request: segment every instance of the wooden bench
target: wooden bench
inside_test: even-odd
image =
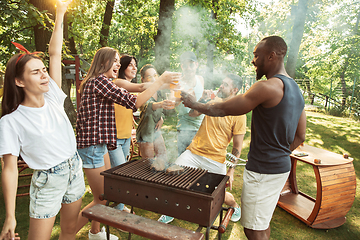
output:
[[[89,208],[82,212],[83,216],[91,220],[94,220],[99,222],[125,231],[131,233],[144,237],[151,239],[162,240],[170,239],[185,240],[200,240],[204,238],[204,236],[202,233],[189,230],[176,226],[163,223],[140,216],[122,211],[103,205],[98,204],[90,208]]]

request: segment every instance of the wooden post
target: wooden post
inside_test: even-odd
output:
[[[325,107],[324,108],[326,109],[328,101],[328,99],[329,97],[325,95]]]
[[[78,55],[75,55],[75,78],[76,94],[76,109],[77,111],[80,104],[80,82],[81,84],[80,77],[80,60]]]
[[[351,116],[351,113],[353,101],[355,88],[356,78],[354,78],[354,81],[352,94],[350,108],[349,112],[349,116]]]
[[[330,92],[329,100],[329,104],[328,111],[330,110],[330,106],[332,91],[332,80],[331,78]]]

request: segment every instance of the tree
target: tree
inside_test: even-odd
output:
[[[36,50],[39,51],[46,52],[48,43],[49,43],[51,35],[52,29],[52,22],[54,21],[55,11],[55,7],[54,2],[46,0],[29,0],[29,2],[35,6],[39,11],[44,12],[43,16],[44,18],[42,22],[38,22],[34,27],[34,33]]]
[[[247,11],[252,11],[252,1],[213,0],[192,0],[182,4],[175,12],[172,49],[173,53],[180,55],[182,52],[190,50],[195,52],[200,63],[199,74],[205,75],[205,88],[211,88],[218,87],[220,78],[226,73],[229,72],[240,74],[244,73],[244,68],[240,64],[246,55],[245,50],[245,45],[246,41],[235,28],[236,15],[242,16]],[[176,58],[173,65],[178,66],[178,59]]]
[[[65,69],[63,67],[62,85],[61,87],[64,92],[67,96],[64,102],[64,108],[67,115],[72,125],[76,125],[77,114],[75,110],[74,106],[70,98],[70,93],[72,86],[73,82],[72,79],[66,79]],[[74,40],[73,38],[69,38],[69,25],[68,16],[69,12],[65,14],[64,19],[64,35],[65,43],[70,52],[71,55],[76,55],[77,53],[75,46]]]
[[[357,16],[353,16],[356,18],[355,25],[351,32],[348,42],[350,42],[350,46],[347,50],[347,54],[348,56],[345,60],[339,73],[341,82],[341,87],[343,95],[342,102],[342,106],[345,106],[347,94],[346,77],[346,75],[350,67],[352,61],[356,60],[356,50],[354,46],[355,44],[359,45],[359,39],[360,35],[359,28],[360,12],[359,10]]]
[[[100,32],[103,25],[104,17],[103,13],[105,12],[107,1],[99,0],[74,0],[72,4],[71,13],[67,16],[69,16],[69,39],[73,38],[75,47],[77,52],[82,58],[91,62],[92,59],[96,51],[101,47],[100,42]]]
[[[102,27],[100,33],[100,45],[103,47],[108,46],[109,28],[110,30],[111,21],[113,13],[114,5],[114,0],[108,0],[106,6],[103,21]]]
[[[120,53],[126,53],[134,56],[137,58],[139,67],[141,67],[147,63],[154,63],[155,59],[154,47],[155,45],[154,39],[156,34],[159,14],[159,2],[155,1],[136,0],[120,1],[115,7],[115,11],[110,29],[109,38],[109,46],[113,47],[119,50]]]
[[[295,78],[296,66],[297,59],[299,50],[303,35],[306,16],[307,12],[307,8],[308,0],[299,0],[298,5],[299,6],[293,6],[292,14],[296,15],[295,16],[294,19],[294,25],[292,31],[292,37],[291,41],[289,45],[288,58],[287,56],[286,69],[287,73],[293,78]]]
[[[347,103],[346,99],[349,99],[349,94],[352,89],[355,78],[359,79],[360,40],[359,27],[359,23],[360,1],[355,2],[350,0],[336,2],[336,7],[323,6],[318,22],[312,26],[311,31],[304,39],[304,51],[303,58],[305,63],[303,67],[307,69],[306,76],[313,79],[314,87],[329,95],[330,87],[332,87],[332,97],[340,101],[344,108]],[[359,94],[354,96],[359,98]]]
[[[35,44],[33,40],[34,33],[34,29],[33,27],[37,22],[42,21],[42,14],[31,4],[24,0],[19,0],[15,2],[4,0],[0,0],[0,26],[1,24],[0,33],[0,69],[4,69],[7,62],[13,54],[17,53],[19,51],[11,44],[11,40],[12,41],[20,43],[30,51],[35,51]]]
[[[175,0],[160,0],[160,4],[158,24],[157,33],[154,38],[155,44],[155,62],[154,64],[158,71],[161,73],[170,68],[170,46],[171,42],[172,24],[172,18],[175,7]]]

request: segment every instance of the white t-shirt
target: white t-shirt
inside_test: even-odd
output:
[[[15,156],[21,155],[30,168],[38,170],[44,170],[55,166],[73,156],[76,151],[76,138],[71,124],[64,110],[63,106],[66,95],[57,85],[52,79],[50,79],[48,92],[44,94],[45,102],[44,106],[40,108],[34,108],[21,105],[13,112],[4,116],[0,120],[0,156],[7,154],[11,154]]]

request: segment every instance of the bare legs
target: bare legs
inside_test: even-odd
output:
[[[62,204],[62,207],[60,211],[60,222],[61,230],[59,238],[59,240],[75,240],[76,233],[77,233],[76,229],[77,219],[78,214],[81,208],[82,198],[77,201],[69,204]]]
[[[55,219],[55,215],[54,217],[44,219],[40,219],[30,218],[30,222],[29,231],[28,240],[35,240],[42,239],[47,240],[45,239],[50,239],[52,230],[54,223]]]
[[[78,216],[78,220],[76,229],[77,233],[88,221],[88,219],[82,216],[82,211],[91,207],[97,204],[101,204],[105,205],[107,201],[101,201],[99,198],[100,194],[104,194],[104,183],[103,176],[100,175],[100,172],[104,171],[107,169],[105,166],[101,166],[103,167],[91,169],[87,168],[83,168],[85,173],[94,198],[92,202],[88,204],[85,208],[84,207]],[[100,232],[100,223],[92,220],[91,225],[91,233],[95,234],[99,232]]]
[[[81,205],[82,200],[80,199],[75,202],[68,204],[62,204],[62,207],[60,211],[60,224],[61,230],[59,238],[61,240],[75,240],[76,232],[76,225],[78,213],[80,211]],[[44,219],[40,219],[30,218],[30,223],[28,239],[31,240],[46,239],[50,239],[53,226],[54,225],[55,217]]]
[[[145,142],[140,142],[138,143],[139,145],[140,150],[141,154],[141,155],[143,158],[147,158],[151,159],[154,158],[155,155],[153,143]]]
[[[225,197],[224,202],[226,205],[236,208],[234,207],[238,208],[239,206],[236,202],[234,196],[229,192],[225,192]]]
[[[162,157],[162,156],[167,160],[165,143],[163,138],[160,134],[160,137],[159,137],[152,142],[139,142],[140,151],[142,156],[142,157],[151,159],[155,157]]]
[[[246,236],[249,240],[268,240],[270,237],[270,227],[269,227],[265,230],[253,230],[245,228],[244,227],[244,232]]]

